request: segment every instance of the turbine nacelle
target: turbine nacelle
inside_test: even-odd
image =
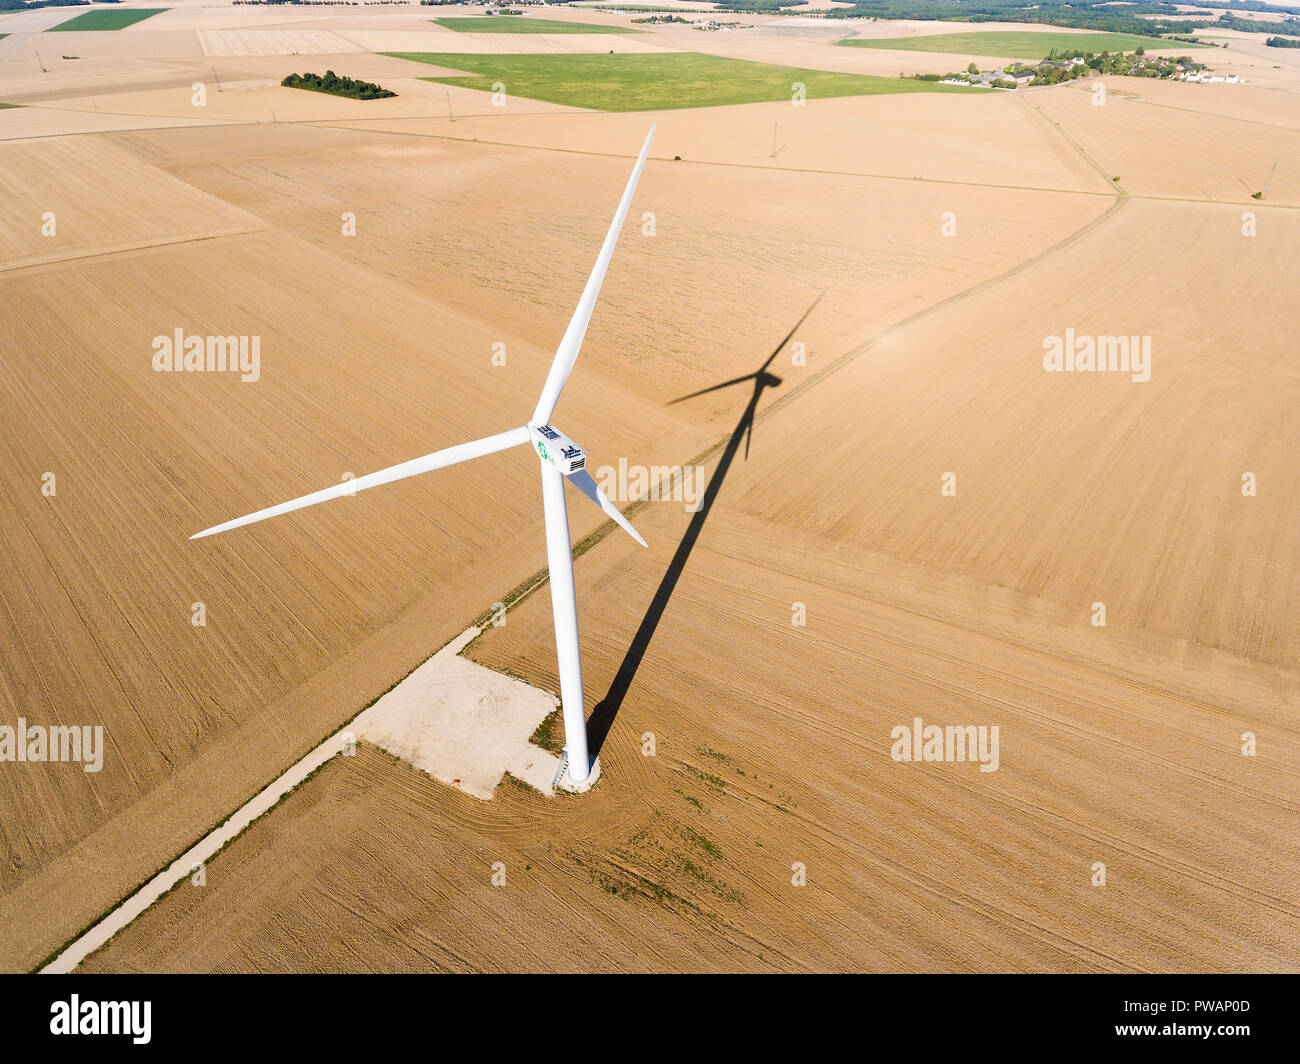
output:
[[[553,427],[548,425],[537,425],[530,422],[527,426],[531,443],[541,459],[556,468],[567,477],[585,468],[586,462],[586,454],[576,443]]]

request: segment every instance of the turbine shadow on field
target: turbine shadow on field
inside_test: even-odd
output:
[[[722,455],[688,527],[674,554],[606,695],[594,708],[587,724],[589,748],[593,757],[598,755],[628,692],[693,549],[700,535],[726,476],[743,440],[747,459],[753,424],[760,399],[765,390],[781,386],[782,379],[769,372],[770,365],[790,341],[820,300],[820,294],[755,372],[723,382],[672,400],[668,406],[732,386],[752,381],[752,391],[744,411],[724,448]]]

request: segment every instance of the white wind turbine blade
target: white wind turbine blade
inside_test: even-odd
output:
[[[209,528],[190,537],[196,539],[222,532],[388,483],[455,464],[529,442],[529,432],[525,425],[493,436],[444,449],[316,492]]]
[[[649,547],[646,542],[597,484],[587,471],[584,469],[567,475],[569,480],[643,547]]]
[[[575,363],[605,275],[649,151],[656,127],[652,125],[636,163],[613,221],[574,314],[560,342],[542,392],[532,418],[532,423],[539,425],[547,424],[557,404],[560,394]]]

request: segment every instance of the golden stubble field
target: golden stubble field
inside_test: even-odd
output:
[[[6,441],[7,545],[16,562],[5,579],[7,716],[64,723],[103,722],[109,738],[108,768],[93,776],[46,765],[6,779],[6,805],[15,813],[1,901],[6,921],[31,913],[7,943],[6,965],[32,965],[542,564],[531,470],[520,455],[410,484],[229,541],[190,545],[185,536],[214,521],[522,420],[605,226],[606,211],[573,207],[573,189],[611,204],[624,177],[625,159],[327,128],[255,126],[22,141],[0,146],[0,171],[25,204],[7,223],[5,404],[16,430]],[[952,293],[995,274],[1101,215],[1106,197],[1037,192],[1022,206],[995,190],[821,175],[811,193],[789,172],[720,167],[716,174],[655,162],[640,194],[656,216],[654,233],[631,226],[562,416],[599,462],[682,463],[716,440],[726,403],[666,407],[668,400],[767,355],[825,289],[802,334],[810,361],[787,376],[807,379],[872,328],[922,303],[927,292]],[[260,379],[153,372],[152,341],[174,332],[261,337]],[[941,237],[941,212],[953,208],[969,233],[964,241]],[[59,219],[56,236],[43,238],[31,222],[48,208]],[[342,212],[357,213],[358,237],[342,237]],[[22,179],[45,165],[52,178],[38,189]],[[575,507],[575,533],[594,527],[593,516]],[[57,496],[40,494],[43,473],[56,474]],[[194,602],[203,602],[208,625],[191,625]],[[491,365],[496,343],[505,344],[506,366]]]
[[[283,524],[268,537],[209,545],[188,543],[187,535],[220,519],[458,441],[499,431],[526,418],[549,361],[546,338],[502,331],[357,265],[347,254],[326,254],[141,163],[92,171],[86,164],[123,161],[90,141],[78,160],[61,139],[0,149],[28,174],[45,152],[52,178],[33,200],[60,219],[44,264],[29,265],[40,246],[18,222],[8,239],[16,265],[3,273],[5,454],[4,719],[105,725],[108,764],[98,775],[36,765],[5,774],[4,924],[24,925],[5,937],[5,966],[28,966],[245,797],[457,632],[542,563],[535,478],[523,452],[380,495],[347,500],[319,521]],[[653,437],[698,450],[707,438],[687,423],[591,376],[574,382],[572,428],[596,446],[642,454]],[[153,339],[179,328],[189,335],[258,336],[260,377],[154,372]],[[338,672],[344,687],[333,689],[324,675],[380,630],[407,627],[411,641]],[[508,343],[508,366],[490,363],[496,342]],[[205,604],[206,627],[190,624],[195,602]],[[574,508],[579,533],[597,522]],[[54,497],[41,494],[46,472],[54,474]]]
[[[1298,807],[1295,642],[1295,379],[1270,343],[1271,328],[1296,312],[1281,302],[1297,223],[1278,210],[1245,260],[1231,209],[1132,202],[1035,273],[1028,271],[904,326],[758,421],[748,460],[738,431],[710,469],[719,487],[699,516],[659,503],[637,514],[653,550],[641,553],[612,537],[582,557],[578,570],[587,676],[606,777],[581,803],[506,791],[490,807],[447,793],[376,751],[334,764],[232,848],[217,886],[177,892],[90,960],[89,969],[529,969],[1294,970],[1300,915],[1292,824]],[[1121,319],[1154,336],[1152,381],[1043,374],[1041,338],[1072,318],[1081,330]],[[891,761],[890,729],[914,719],[1000,724],[1000,769]],[[547,598],[536,594],[470,649],[475,660],[555,687]],[[1197,267],[1183,272],[1189,303],[1171,307],[1158,273],[1116,260],[1128,242],[1173,249],[1191,240]],[[273,870],[309,850],[329,872],[295,879]],[[1277,489],[1250,499],[1238,491],[1241,468]],[[1280,307],[1269,319],[1252,313],[1245,291]],[[494,861],[510,870],[507,890],[488,886]],[[957,469],[957,497],[940,496],[940,476]],[[1258,757],[1240,756],[1244,731],[1258,735]],[[1093,602],[1108,604],[1107,627],[1091,625]],[[738,430],[749,394],[732,392]],[[1095,861],[1107,865],[1107,886],[1092,886]],[[807,868],[807,886],[791,885],[793,864]],[[808,611],[805,628],[791,624],[796,602]]]
[[[267,122],[287,56],[257,55],[250,21],[247,47],[210,59],[233,83],[199,119],[185,98],[197,57],[151,67],[143,43],[88,45],[90,66],[35,79],[19,53],[0,73],[41,105],[0,114],[0,185],[19,207],[0,220],[0,407],[5,415],[0,720],[105,724],[109,747],[101,774],[34,765],[0,775],[0,967],[32,967],[544,564],[529,456],[509,454],[198,545],[184,537],[215,521],[520,421],[528,411],[650,117],[660,135],[559,421],[604,463],[705,463],[717,489],[703,515],[658,503],[636,514],[651,551],[606,539],[577,562],[588,692],[606,779],[586,798],[549,800],[508,786],[484,805],[372,749],[332,763],[213,861],[203,891],[182,885],[86,963],[92,969],[847,969],[886,970],[1295,969],[1297,760],[1295,375],[1284,354],[1297,325],[1294,124],[1281,93],[1249,87],[1117,83],[1105,110],[1075,86],[1017,96],[868,98],[645,115],[551,114],[526,103],[490,118],[473,91],[446,96],[417,82],[377,121],[349,102],[291,96],[290,123]],[[1043,373],[1042,340],[1065,329],[1152,337],[1152,380]],[[890,728],[914,719],[1001,726],[1001,768],[891,761]],[[150,342],[174,330],[261,337],[261,379],[153,373]],[[545,591],[471,648],[474,659],[557,689]],[[783,347],[759,396],[746,384],[670,406],[682,394],[755,371],[794,327],[808,364]],[[852,52],[804,40],[760,45],[771,62]],[[357,53],[358,73],[410,77],[429,69]],[[212,13],[178,11],[164,32],[223,32]],[[1248,196],[1273,160],[1278,172],[1263,203]],[[750,398],[758,414],[749,451],[739,432]],[[509,866],[508,889],[488,886],[496,860]],[[1258,733],[1258,757],[1240,756],[1242,732]],[[43,211],[57,213],[58,237],[38,234]],[[575,503],[575,536],[598,523]]]
[[[1189,95],[1182,100],[1169,93],[1176,86],[1147,79],[1106,78],[1105,104],[1097,107],[1092,86],[1075,81],[1061,91],[1026,93],[1023,101],[1065,133],[1131,194],[1161,198],[1245,202],[1267,187],[1266,203],[1300,206],[1300,110],[1293,98],[1281,102],[1279,92],[1250,86],[1186,85]],[[1203,91],[1208,100],[1205,112],[1194,108]],[[1193,144],[1199,148],[1192,166],[1186,153]],[[1239,89],[1236,99],[1219,90]]]
[[[602,290],[601,329],[583,348],[583,368],[658,405],[716,381],[718,372],[747,373],[821,295],[815,311],[798,331],[809,361],[793,375],[807,377],[872,329],[963,290],[1050,245],[1103,214],[1111,198],[1039,191],[1017,197],[984,185],[873,179],[850,173],[810,173],[729,162],[690,164],[654,162],[619,249],[620,269]],[[504,290],[494,321],[514,335],[561,333],[590,263],[574,249],[599,246],[608,221],[594,208],[601,190],[617,190],[625,178],[626,156],[578,148],[551,152],[428,136],[315,128],[289,145],[274,131],[259,128],[198,135],[170,132],[133,134],[126,143],[181,179],[329,251],[340,248],[337,220],[345,210],[357,214],[357,234],[347,253],[373,270],[473,314],[488,290]],[[651,119],[637,114],[606,127],[606,143],[635,152]],[[590,134],[586,122],[557,129],[558,143],[585,145]],[[673,410],[691,421],[726,409],[723,400]],[[659,136],[673,136],[674,116],[664,114]],[[794,166],[803,158],[797,144],[790,149]],[[681,452],[651,457],[681,462]]]

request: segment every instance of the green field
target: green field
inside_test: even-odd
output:
[[[620,34],[640,32],[627,27],[542,19],[525,16],[496,16],[434,18],[432,22],[451,30],[463,33],[528,34]]]
[[[791,99],[794,82],[804,83],[807,99],[913,92],[977,92],[981,90],[922,81],[801,69],[692,53],[601,55],[579,54],[526,54],[382,53],[394,57],[473,73],[469,76],[430,77],[423,80],[490,91],[491,83],[503,81],[507,95],[605,111],[633,111],[690,108]]]
[[[0,109],[16,108],[22,105],[16,105],[0,102]]]
[[[111,31],[121,29],[170,9],[136,9],[115,11],[105,10],[96,10],[84,13],[53,27],[45,32],[70,31]]]
[[[993,56],[1023,59],[1045,59],[1052,50],[1081,49],[1090,53],[1132,51],[1140,47],[1149,51],[1193,49],[1204,46],[1121,33],[1065,33],[1022,31],[989,31],[872,40],[855,38],[837,42],[845,46],[880,49],[950,53],[977,56]]]

